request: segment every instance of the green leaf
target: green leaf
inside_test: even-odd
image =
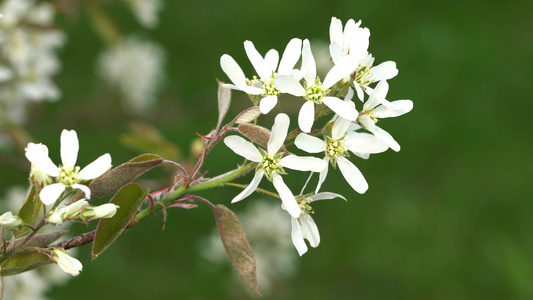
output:
[[[256,265],[254,256],[241,224],[237,217],[230,209],[223,205],[215,205],[214,212],[219,232],[227,254],[234,268],[246,285],[256,293],[260,295],[258,288],[255,270],[256,270]]]
[[[10,257],[6,260],[0,265],[1,271],[1,276],[6,276],[18,274],[26,271],[34,269],[52,262],[51,258],[46,255],[36,251],[29,252],[24,252],[16,254]]]
[[[110,202],[119,206],[115,215],[111,218],[105,219],[101,219],[98,224],[93,244],[92,255],[93,260],[109,247],[118,237],[128,225],[143,202],[149,190],[143,191],[139,184],[131,183],[119,190]]]
[[[91,193],[91,201],[104,197],[118,190],[138,177],[153,168],[162,164],[164,160],[160,156],[153,154],[143,154],[109,171],[97,179],[94,183],[90,185]],[[82,198],[84,193],[78,193],[71,202],[72,203]]]
[[[42,203],[37,196],[37,192],[33,184],[31,184],[27,192],[25,201],[18,214],[21,218],[25,224],[32,226],[36,223],[35,222],[39,216],[39,213],[42,207]]]

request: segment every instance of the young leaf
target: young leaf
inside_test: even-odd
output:
[[[236,116],[232,123],[241,124],[249,123],[258,118],[261,114],[260,108],[258,106],[254,106],[244,110],[240,114]]]
[[[271,134],[270,130],[258,125],[248,123],[242,124],[238,126],[238,131],[253,142],[257,144],[266,149]],[[285,152],[287,151],[285,146],[280,147],[280,152]]]
[[[223,205],[216,205],[214,212],[219,232],[227,254],[234,268],[246,285],[259,295],[255,270],[256,270],[256,265],[254,256],[241,224],[237,217],[230,209]]]
[[[91,192],[91,201],[104,197],[118,190],[138,177],[151,169],[163,163],[163,158],[154,154],[143,154],[125,163],[124,163],[109,171],[96,180],[93,184],[90,185]],[[82,198],[84,193],[78,193],[71,202],[72,203]]]
[[[39,215],[42,206],[42,202],[38,199],[36,190],[33,184],[31,184],[27,192],[25,201],[18,214],[21,218],[25,224],[33,226]]]
[[[131,183],[119,190],[110,202],[119,206],[116,213],[112,218],[102,219],[99,222],[97,227],[92,250],[92,258],[93,260],[109,247],[125,229],[141,205],[149,190],[143,191],[139,185],[135,183]]]
[[[10,257],[6,260],[0,265],[1,271],[1,276],[6,276],[18,274],[26,271],[34,269],[41,266],[52,262],[52,260],[46,255],[36,251],[30,252],[24,252],[16,254]]]
[[[217,125],[217,129],[221,127],[220,126],[229,108],[231,101],[231,89],[223,87],[224,83],[220,82],[219,81],[218,96],[218,112],[219,112]]]
[[[40,247],[44,248],[48,246],[52,243],[56,241],[67,233],[68,233],[68,230],[63,230],[45,234],[35,234],[23,247]],[[11,242],[7,243],[6,247],[12,247],[10,248],[17,247],[25,238],[24,236],[13,241],[13,246],[10,246]]]

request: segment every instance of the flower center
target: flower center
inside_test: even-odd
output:
[[[267,154],[263,156],[262,160],[259,165],[260,166],[258,167],[262,169],[269,180],[272,180],[272,176],[275,174],[285,174],[283,168],[279,162],[280,162],[281,156],[283,154],[277,155],[269,155]]]
[[[309,216],[304,213],[311,214],[315,213],[310,203],[314,201],[309,197],[305,197],[297,200],[302,213],[302,216],[307,217]]]
[[[330,90],[323,87],[321,82],[319,78],[316,78],[315,82],[311,85],[308,85],[306,82],[305,93],[304,98],[317,104],[321,104],[322,103],[322,99],[328,94]]]
[[[359,65],[359,66],[356,70],[356,75],[355,80],[363,89],[365,88],[375,80],[373,79],[374,75],[371,71],[372,65],[368,64],[370,65]]]
[[[347,149],[345,148],[344,143],[342,140],[331,140],[327,139],[326,149],[325,152],[326,156],[330,158],[333,162],[340,156],[346,156]]]
[[[59,173],[58,178],[57,176],[59,182],[66,186],[71,186],[81,181],[78,177],[78,174],[80,170],[80,166],[71,167],[59,166]]]
[[[263,96],[275,96],[281,93],[279,89],[277,89],[274,85],[273,80],[275,76],[273,74],[270,78],[263,80],[261,80],[262,85],[264,92],[263,91]]]

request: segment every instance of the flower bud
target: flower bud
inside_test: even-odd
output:
[[[23,223],[22,219],[18,216],[17,215],[13,215],[12,212],[8,211],[0,216],[0,226],[13,230],[19,229],[23,224]]]
[[[110,218],[114,216],[116,212],[117,208],[119,208],[120,207],[114,204],[108,203],[104,204],[97,207],[87,207],[82,210],[81,215],[82,219],[88,222],[99,218]]]
[[[78,216],[83,208],[84,207],[90,204],[84,199],[83,199],[62,208],[51,211],[47,219],[49,224],[57,225],[61,225],[65,220],[72,219]]]
[[[75,258],[70,256],[66,253],[64,249],[58,248],[59,249],[55,249],[52,253],[52,257],[53,261],[55,261],[63,271],[72,275],[73,276],[77,276],[82,269],[83,267],[80,261]]]
[[[43,170],[37,167],[36,165],[32,164],[30,174],[30,180],[35,184],[39,186],[44,186],[52,183],[52,178]],[[25,150],[26,157],[29,159],[31,158],[44,156],[44,157],[48,156],[48,149],[46,145],[40,144],[29,143]]]
[[[61,225],[64,221],[62,216],[62,212],[58,209],[55,209],[50,212],[47,218],[47,222],[50,224],[55,225]]]

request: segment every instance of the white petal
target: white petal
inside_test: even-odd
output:
[[[283,144],[286,138],[288,130],[290,123],[290,119],[285,113],[281,113],[276,116],[272,129],[270,138],[267,145],[267,151],[270,156],[276,154]]]
[[[341,60],[344,56],[341,46],[336,43],[332,43],[329,47],[331,57],[334,64],[337,64],[341,62]]]
[[[343,137],[346,133],[349,127],[351,126],[352,122],[344,118],[338,118],[335,122],[332,128],[332,139],[336,140]]]
[[[240,136],[233,135],[228,137],[224,138],[224,143],[232,150],[237,154],[251,161],[257,162],[261,162],[262,156],[259,150],[251,143]]]
[[[316,63],[312,53],[310,45],[309,40],[305,39],[303,42],[302,57],[302,69],[304,72],[304,78],[307,83],[311,84],[315,81],[316,77]]]
[[[379,65],[372,68],[371,71],[373,73],[373,77],[374,81],[388,80],[394,77],[398,74],[398,70],[396,66],[396,63],[392,61],[386,61],[388,62],[384,62]]]
[[[309,153],[318,153],[322,152],[326,150],[326,143],[322,140],[318,138],[304,133],[300,133],[296,138],[294,144],[295,142],[296,147]]]
[[[303,132],[308,133],[311,131],[314,121],[315,110],[314,106],[314,102],[310,101],[306,101],[302,106],[299,113],[298,118],[298,123],[300,128]]]
[[[346,148],[350,151],[356,153],[367,154],[371,154],[380,153],[385,151],[389,148],[385,143],[373,135],[360,133],[354,136],[349,136],[344,140]]]
[[[274,86],[278,89],[283,93],[288,93],[295,96],[300,97],[305,95],[305,90],[297,79],[292,76],[288,75],[281,75],[274,78]]]
[[[305,171],[320,172],[327,167],[327,163],[321,159],[313,157],[302,157],[294,155],[287,155],[280,160],[280,164],[284,167],[295,170],[301,171]]]
[[[222,69],[233,83],[238,86],[245,85],[246,85],[246,78],[242,70],[235,60],[229,55],[225,54],[220,58],[220,64]]]
[[[85,198],[89,200],[91,197],[91,193],[90,189],[86,185],[80,184],[75,184],[71,186],[71,188],[76,189],[78,189],[84,192],[85,196]]]
[[[320,241],[320,237],[318,229],[314,221],[310,215],[308,214],[307,214],[303,217],[299,218],[301,225],[302,233],[304,238],[308,240],[311,246],[316,248],[319,245]]]
[[[385,99],[387,93],[389,88],[387,81],[383,80],[378,83],[376,87],[371,93],[368,100],[364,103],[363,110],[366,111],[371,110],[380,104],[383,99]]]
[[[336,42],[338,44],[342,44],[343,39],[342,22],[341,20],[335,17],[332,17],[332,18],[329,29],[330,38],[330,42],[332,43]]]
[[[326,105],[333,111],[341,117],[350,121],[355,121],[358,115],[358,113],[354,106],[347,102],[335,97],[324,97],[322,101]]]
[[[356,90],[357,94],[359,100],[364,101],[364,93],[363,89],[360,86],[360,85],[355,82],[354,81],[354,86]]]
[[[242,91],[248,94],[255,95],[259,95],[263,93],[265,91],[261,88],[260,88],[253,86],[242,85],[236,86],[232,84],[223,84],[222,86],[230,89]]]
[[[346,201],[346,198],[343,196],[342,195],[330,192],[321,192],[323,193],[318,193],[314,195],[310,196],[310,197],[313,201],[326,200],[337,198],[340,198]]]
[[[398,100],[391,102],[386,100],[382,100],[380,106],[376,108],[373,112],[378,118],[384,118],[395,117],[400,116],[411,111],[413,107],[413,102],[410,100]]]
[[[111,156],[108,154],[104,154],[88,165],[80,171],[78,175],[80,179],[87,180],[93,179],[99,177],[111,168]]]
[[[74,167],[76,164],[79,148],[79,144],[77,135],[75,130],[63,130],[60,138],[61,142],[60,152],[63,166],[68,167]]]
[[[294,218],[298,218],[301,214],[301,210],[293,194],[284,182],[279,174],[275,174],[272,179],[272,182],[280,197],[282,201],[285,210]]]
[[[304,254],[308,251],[308,248],[304,240],[304,239],[301,227],[297,218],[291,218],[291,237],[293,244],[301,257]]]
[[[302,40],[297,38],[293,38],[288,44],[282,56],[282,58],[278,68],[278,75],[286,75],[290,73],[300,58],[301,54],[302,44]]]
[[[393,150],[397,152],[400,151],[401,147],[400,146],[388,132],[384,130],[377,126],[373,126],[375,127],[371,130],[369,129],[377,138],[381,140],[386,144]]]
[[[267,96],[261,99],[260,103],[259,104],[260,110],[262,114],[266,114],[270,112],[276,105],[278,102],[278,97],[273,95],[271,96]]]
[[[345,56],[329,71],[325,78],[322,85],[326,88],[330,88],[339,81],[343,79],[348,76],[354,72],[359,63],[354,57],[350,56]]]
[[[357,120],[360,125],[366,129],[372,132],[376,128],[375,123],[368,115],[364,114],[364,115],[359,116]]]
[[[266,66],[264,60],[255,47],[251,41],[245,41],[244,44],[245,51],[249,59],[260,78],[265,78],[272,75],[273,74],[269,74],[269,72]]]
[[[61,194],[65,189],[64,185],[60,183],[56,183],[54,184],[48,185],[44,187],[39,194],[41,201],[46,205],[54,204]]]
[[[29,143],[26,149],[25,155],[30,162],[38,169],[53,177],[57,177],[59,173],[59,169],[51,160],[48,155],[48,149],[44,144],[39,144]]]
[[[324,170],[319,173],[319,180],[317,184],[317,186],[315,190],[315,193],[318,193],[319,189],[320,191],[321,186],[325,180],[327,176],[328,172],[328,165]],[[323,160],[329,165],[329,158],[327,157],[326,156]]]
[[[268,72],[268,74],[266,74],[266,78],[271,77],[276,70],[278,65],[279,59],[279,55],[277,51],[273,49],[272,49],[267,52],[267,53],[264,60],[265,62],[265,66]]]
[[[248,186],[240,193],[235,197],[232,199],[231,203],[234,203],[242,200],[247,197],[253,192],[254,192],[261,181],[263,177],[264,173],[262,170],[257,170],[252,180]]]
[[[368,184],[365,179],[363,175],[357,167],[352,163],[344,157],[339,157],[337,160],[337,164],[341,172],[346,180],[353,189],[357,192],[361,194],[365,193],[368,189]]]
[[[350,42],[350,54],[359,62],[364,59],[368,52],[370,32],[368,28],[357,28],[353,33],[352,38]]]

